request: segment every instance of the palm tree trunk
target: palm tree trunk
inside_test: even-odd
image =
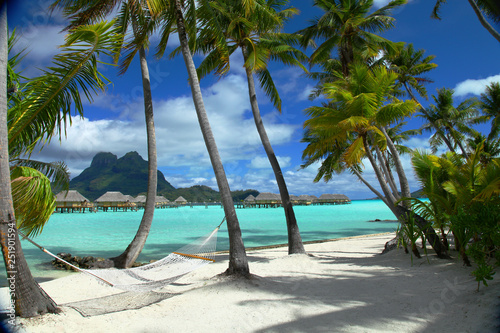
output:
[[[481,11],[474,0],[468,0],[469,3],[473,9],[480,22],[487,31],[499,42],[500,42],[500,33],[495,30],[489,23],[482,14]]]
[[[225,273],[229,275],[239,275],[248,276],[250,273],[244,245],[239,224],[229,186],[213,135],[203,102],[202,95],[196,70],[189,47],[185,29],[184,18],[181,4],[181,0],[175,0],[175,7],[178,33],[182,52],[188,73],[193,99],[199,123],[216,178],[221,196],[221,200],[224,208],[228,229],[230,247],[229,260],[229,267]]]
[[[12,310],[9,322],[15,322],[15,315],[23,317],[31,317],[46,313],[54,313],[58,312],[57,305],[45,292],[34,279],[26,262],[18,235],[13,205],[11,190],[8,145],[7,116],[7,77],[8,47],[7,6],[5,1],[0,8],[0,115],[0,244],[7,273],[7,278],[11,298]]]
[[[389,204],[388,206],[395,215],[398,220],[403,223],[407,220],[407,214],[410,212],[407,208],[401,205],[397,205],[395,199],[390,191],[390,189],[384,181],[382,172],[377,168],[375,160],[370,150],[366,137],[364,137],[363,142],[366,154],[372,165],[373,166],[380,185],[386,197]],[[421,217],[414,213],[415,222],[420,229],[424,232],[437,255],[441,258],[449,258],[446,247],[442,243],[431,224]]]
[[[392,140],[387,133],[385,127],[380,127],[380,129],[386,138],[387,146],[392,156],[398,176],[400,184],[401,193],[402,197],[407,197],[407,198],[411,197],[411,193],[409,183],[406,176],[399,154]]]
[[[374,170],[382,190],[387,199],[390,204],[390,205],[394,206],[396,201],[397,201],[386,182],[384,176],[378,167],[374,157],[373,156],[371,152],[370,147],[368,144],[366,136],[364,137],[363,138],[363,143],[365,150],[366,155],[368,158]],[[391,208],[391,206],[388,207]]]
[[[254,119],[260,138],[274,173],[277,182],[286,219],[288,236],[288,253],[290,254],[305,253],[305,251],[291,201],[284,177],[278,161],[266,132],[261,116],[256,95],[255,85],[252,72],[249,68],[246,68],[247,79],[251,106]],[[243,55],[246,62],[246,52],[245,48],[242,48]]]
[[[414,216],[415,223],[425,235],[434,250],[439,258],[448,259],[450,258],[447,249],[443,243],[440,239],[438,234],[435,231],[430,222],[429,222],[414,212],[412,212]],[[396,210],[399,216],[406,219],[406,217],[411,211],[407,208],[401,205],[397,205]]]
[[[356,169],[352,168],[351,167],[351,171],[357,176],[359,180],[365,184],[373,193],[389,207],[390,206],[389,202],[386,197],[385,197],[370,184]]]
[[[150,231],[154,215],[156,194],[157,192],[157,156],[155,132],[153,106],[148,66],[144,47],[140,47],[139,52],[141,69],[143,85],[144,101],[147,136],[148,158],[148,179],[147,196],[143,216],[137,232],[133,240],[122,254],[112,259],[117,268],[127,268],[131,267],[143,249]]]
[[[401,198],[399,192],[392,176],[388,167],[388,164],[380,149],[376,144],[375,146],[376,154],[380,161],[380,166],[385,176],[385,182],[389,185],[396,200],[398,200]]]

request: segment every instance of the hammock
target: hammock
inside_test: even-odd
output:
[[[19,231],[20,235],[47,254],[81,272],[96,278],[99,282],[122,290],[142,292],[158,289],[180,278],[188,273],[214,261],[217,239],[217,233],[225,218],[224,218],[220,225],[208,235],[204,236],[172,253],[166,257],[153,263],[138,267],[127,269],[118,269],[114,268],[106,269],[82,269],[66,261],[37,244]]]

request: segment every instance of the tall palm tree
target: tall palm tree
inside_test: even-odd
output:
[[[313,21],[312,25],[300,31],[303,36],[302,46],[307,47],[311,40],[319,38],[323,41],[310,56],[311,64],[321,63],[332,58],[332,52],[336,49],[338,53],[338,59],[342,67],[342,75],[349,76],[349,66],[356,60],[365,59],[377,56],[381,49],[394,49],[394,44],[373,32],[382,32],[393,27],[395,19],[389,16],[392,9],[407,3],[407,0],[393,0],[383,7],[370,13],[374,0],[315,0],[313,4],[325,12],[321,17]]]
[[[64,9],[64,13],[72,19],[69,28],[97,21],[107,16],[120,4],[120,10],[115,25],[120,29],[122,36],[126,36],[128,28],[132,27],[133,40],[123,47],[128,53],[122,61],[120,73],[124,74],[136,54],[139,53],[142,80],[146,126],[148,157],[148,178],[147,195],[143,217],[134,238],[123,253],[116,257],[112,258],[116,267],[123,268],[131,267],[141,252],[146,242],[153,221],[157,188],[157,155],[152,96],[151,91],[149,72],[146,56],[146,48],[149,43],[148,36],[154,27],[154,23],[149,15],[149,11],[144,9],[145,3],[139,0],[119,1],[114,0],[90,2],[86,1],[74,1],[58,0],[53,3],[52,8],[59,7]]]
[[[488,135],[488,140],[492,140],[498,137],[500,133],[500,82],[492,82],[488,87],[487,85],[485,92],[481,94],[479,105],[480,110],[483,115],[477,118],[474,122],[479,123],[491,121],[491,127],[490,132]]]
[[[202,49],[211,51],[200,65],[198,71],[201,77],[214,70],[220,75],[226,74],[230,68],[229,56],[239,48],[243,55],[251,106],[254,119],[260,138],[275,175],[285,213],[288,233],[288,254],[305,253],[295,215],[282,171],[267,134],[261,116],[255,88],[254,73],[256,74],[262,87],[277,109],[281,112],[281,101],[277,89],[267,68],[267,62],[271,59],[275,59],[287,64],[303,66],[298,60],[305,60],[306,56],[289,45],[297,40],[297,36],[279,33],[286,19],[297,12],[295,8],[289,8],[278,11],[288,1],[266,0],[256,1],[256,5],[249,11],[245,10],[245,5],[237,1],[228,1],[210,2],[211,7],[207,14],[208,18],[205,26],[205,31],[200,34],[201,45]],[[215,20],[217,24],[209,24],[209,20]],[[218,34],[222,35],[219,39]]]
[[[82,106],[79,90],[83,91],[90,100],[93,93],[106,88],[106,80],[97,69],[97,56],[102,53],[109,55],[118,41],[116,33],[111,29],[111,24],[104,23],[74,29],[66,38],[66,44],[61,53],[54,58],[54,65],[23,86],[24,92],[22,97],[7,110],[6,88],[7,36],[6,7],[2,7],[0,40],[2,44],[0,60],[2,77],[2,86],[0,93],[0,106],[2,119],[0,129],[0,184],[1,188],[0,203],[0,242],[8,277],[11,282],[11,297],[17,316],[30,317],[49,312],[57,312],[57,305],[40,287],[33,278],[25,259],[18,236],[18,225],[14,211],[10,181],[9,156],[18,156],[22,154],[29,154],[35,145],[47,143],[55,131],[63,132],[73,107],[81,114]],[[15,180],[26,178],[27,174],[21,173],[18,178],[14,173]],[[19,184],[14,181],[14,191]]]
[[[490,18],[493,22],[498,23],[500,22],[500,5],[498,1],[492,0],[468,0],[469,4],[473,9],[478,19],[483,26],[496,40],[500,42],[500,33],[494,29],[492,25],[488,21],[486,17]],[[431,16],[432,18],[441,19],[439,15],[439,11],[441,7],[447,0],[437,0]]]
[[[398,74],[397,85],[395,86],[404,88],[407,94],[414,100],[418,102],[415,92],[421,97],[427,99],[427,91],[424,85],[433,81],[422,75],[437,67],[437,64],[431,62],[436,57],[432,55],[424,57],[425,50],[415,50],[412,44],[404,44],[401,49],[397,48],[396,52],[386,54],[381,59],[381,61],[386,62],[391,70],[392,70]]]
[[[330,177],[333,172],[339,173],[345,170],[350,170],[386,204],[403,224],[408,210],[397,204],[398,196],[396,189],[396,184],[391,184],[392,180],[386,166],[382,150],[389,149],[394,161],[399,158],[399,154],[387,131],[387,127],[393,123],[400,121],[415,111],[416,104],[413,100],[401,101],[393,96],[397,75],[383,66],[378,66],[371,68],[363,64],[353,64],[350,69],[350,76],[327,85],[325,89],[330,99],[329,104],[318,107],[311,107],[306,110],[310,117],[305,123],[307,134],[304,141],[308,143],[303,155],[307,166],[317,161],[323,161],[316,180],[320,179],[326,175]],[[428,236],[431,244],[440,256],[447,256],[446,251],[432,227],[427,226],[425,221],[418,220],[418,225]],[[372,166],[383,194],[379,192],[368,182],[361,175],[362,158],[367,158]],[[404,171],[400,166],[396,168],[401,189],[408,187]]]
[[[422,108],[419,116],[428,121],[420,127],[422,130],[431,131],[435,131],[430,140],[431,146],[435,152],[438,146],[444,142],[451,152],[455,152],[455,147],[458,146],[463,156],[467,158],[467,152],[463,143],[465,140],[466,135],[475,136],[476,132],[469,126],[477,115],[477,100],[473,98],[467,99],[459,104],[456,108],[454,105],[453,98],[454,91],[451,89],[443,88],[437,90],[437,95],[432,96],[434,100],[435,104],[426,108]]]
[[[223,166],[211,128],[204,105],[198,77],[196,69],[191,52],[189,42],[194,42],[196,30],[195,8],[193,3],[180,0],[172,0],[167,3],[159,2],[151,6],[152,10],[157,14],[162,13],[170,18],[174,18],[181,46],[181,50],[188,74],[193,100],[197,116],[218,185],[227,223],[230,245],[229,266],[225,274],[247,276],[250,274],[248,262],[239,224],[226,175]],[[166,20],[163,27],[162,36],[162,40],[171,33],[172,22]],[[187,25],[184,15],[185,11],[187,14],[187,20],[190,24]],[[188,28],[189,29],[190,41],[188,38]]]
[[[3,257],[7,272],[7,281],[9,281],[9,289],[11,301],[17,306],[13,309],[21,316],[34,316],[40,313],[57,312],[57,305],[40,287],[32,276],[23,254],[18,234],[14,211],[12,195],[9,163],[7,117],[8,110],[7,85],[8,41],[7,14],[7,3],[3,1],[0,7],[0,109],[0,212],[0,241]],[[20,300],[28,294],[33,305]],[[17,289],[18,286],[24,286],[23,291]]]

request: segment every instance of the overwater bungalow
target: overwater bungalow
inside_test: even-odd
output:
[[[144,195],[138,195],[134,200],[133,202],[135,203],[137,208],[144,208],[146,203],[146,196]]]
[[[101,209],[103,211],[107,211],[110,209],[115,212],[119,210],[127,211],[128,210],[137,210],[136,204],[130,201],[130,197],[122,194],[121,192],[115,191],[108,191],[102,195],[102,196],[95,200],[95,202],[97,205],[97,209]]]
[[[297,205],[310,205],[316,202],[318,199],[316,196],[312,195],[299,195],[297,198]]]
[[[163,196],[156,196],[155,205],[156,208],[164,208],[173,207],[176,205],[172,203],[168,200],[168,199]]]
[[[322,194],[319,198],[315,203],[315,204],[324,205],[329,205],[334,204],[332,205],[345,204],[350,204],[351,200],[345,195],[341,194]]]
[[[239,208],[254,207],[255,201],[255,197],[251,194],[245,198],[242,202],[237,202],[236,204],[238,209]]]
[[[282,202],[281,203],[281,198],[279,194],[272,193],[268,192],[263,192],[258,195],[255,199],[254,203],[254,207],[263,208],[269,208],[280,207]]]
[[[82,214],[86,210],[91,212],[94,211],[94,205],[86,198],[77,191],[75,190],[70,190],[68,191],[63,191],[59,192],[56,196],[56,207],[55,211],[63,213],[64,212],[82,212]]]
[[[174,202],[178,205],[185,205],[189,202],[186,199],[181,196],[179,196]]]

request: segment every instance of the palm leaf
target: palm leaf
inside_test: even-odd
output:
[[[81,93],[91,101],[94,94],[105,89],[108,80],[97,71],[98,55],[114,56],[120,38],[113,28],[113,22],[103,22],[90,26],[84,26],[76,28],[66,38],[66,42],[61,53],[54,57],[53,66],[48,68],[41,76],[33,79],[24,87],[25,95],[22,101],[10,109],[8,113],[9,141],[9,149],[12,157],[16,157],[24,153],[29,155],[37,143],[44,144],[50,140],[56,130],[61,136],[70,120],[70,113],[73,107],[78,114],[83,115],[83,108],[81,100]]]
[[[47,177],[40,172],[34,169],[21,166],[11,169],[11,175],[12,193],[16,218],[18,227],[25,234],[34,236],[41,232],[45,224],[49,219],[55,208],[55,198],[52,192],[50,181]]]

